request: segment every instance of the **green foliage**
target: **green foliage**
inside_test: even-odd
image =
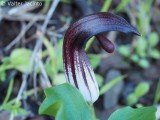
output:
[[[150,85],[149,84],[145,82],[142,82],[137,85],[139,86],[136,86],[134,93],[137,97],[140,97],[144,95],[149,91]]]
[[[63,45],[63,39],[59,40],[59,41],[57,45],[57,50],[58,48],[56,56],[57,54],[56,58],[57,56],[57,67],[59,71],[64,71],[63,64],[63,60],[62,53],[63,47],[62,49]]]
[[[159,41],[159,37],[157,33],[153,32],[152,32],[149,37],[148,40],[149,45],[150,47],[149,56],[152,58],[156,59],[160,59],[160,51],[155,47],[158,45]]]
[[[138,97],[133,93],[132,93],[127,96],[127,100],[129,105],[132,105],[138,102]]]
[[[30,64],[30,58],[32,54],[31,50],[23,48],[18,48],[20,49],[14,49],[11,54],[9,58],[7,60],[9,63],[11,67],[12,68],[16,69],[23,73],[27,73],[30,72],[31,69],[29,68]],[[3,59],[4,64],[5,63],[5,59]]]
[[[14,116],[21,115],[19,114],[23,115],[29,113],[27,111],[21,108],[21,102],[18,102],[13,104],[9,102],[9,99],[11,95],[13,89],[13,85],[14,81],[12,78],[12,81],[11,79],[8,87],[7,94],[1,106],[0,107],[0,111],[4,110],[11,111],[9,112],[13,113]]]
[[[156,107],[142,107],[134,109],[135,108],[128,107],[124,107],[126,108],[122,108],[117,110],[110,116],[108,120],[156,120],[156,114],[155,116],[156,112]]]
[[[147,44],[147,40],[143,37],[139,37],[139,40],[138,38],[137,43],[135,49],[136,54],[137,54],[141,57],[146,57],[147,55],[147,49],[148,45]]]
[[[63,41],[61,38],[58,42],[56,46],[53,46],[51,42],[46,38],[43,40],[43,42],[46,48],[46,51],[43,52],[44,56],[43,57],[49,56],[47,57],[51,58],[47,61],[46,60],[45,67],[47,74],[51,79],[53,83],[53,84],[57,85],[58,84],[63,83],[65,82],[64,77],[63,77],[63,79],[56,80],[58,79],[56,78],[61,78],[65,75],[61,75],[63,74],[59,75],[58,72],[61,71],[62,73],[63,69],[63,64],[62,51],[62,47]]]
[[[46,88],[45,93],[46,97],[39,109],[39,113],[52,116],[57,120],[95,120],[97,119],[95,115],[93,105],[89,106],[85,101],[77,89],[70,85],[65,83],[66,81],[63,72],[62,46],[63,40],[59,40],[57,44],[53,46],[51,42],[46,38],[44,38],[43,43],[46,48],[43,52],[43,58],[48,58],[45,62],[45,67],[47,74],[56,86],[51,88]],[[141,5],[137,5],[138,9],[138,18],[138,27],[141,32],[143,36],[137,41],[135,47],[131,50],[129,45],[124,45],[118,48],[118,52],[123,56],[131,60],[138,65],[143,68],[148,68],[150,64],[149,57],[155,59],[160,59],[160,52],[157,48],[159,42],[159,38],[158,34],[154,32],[150,33],[149,31],[150,27],[149,25],[151,18],[151,16],[147,14],[150,12],[150,7],[153,1],[147,1],[147,3],[144,0],[137,2]],[[13,69],[17,70],[23,73],[31,73],[30,63],[29,63],[32,52],[28,49],[23,48],[19,48],[12,51],[11,55],[2,59],[2,63],[0,67],[0,80],[4,81],[6,78],[6,70]],[[156,107],[142,107],[135,109],[130,107],[126,107],[116,111],[110,116],[109,120],[155,120]],[[27,111],[21,108],[21,99],[34,93],[34,89],[31,93],[30,91],[20,96],[20,100],[16,103],[16,99],[9,101],[13,88],[14,81],[12,79],[9,84],[9,85],[5,99],[0,107],[0,111],[5,110],[9,111],[15,115],[23,114],[27,114]],[[143,82],[137,85],[133,93],[128,96],[128,104],[131,105],[136,104],[138,100],[148,92],[150,87],[148,83]],[[95,74],[100,90],[100,95],[104,94],[107,91],[117,83],[125,78],[125,76],[120,76],[114,79],[110,82],[103,86],[103,78],[100,74]],[[100,55],[90,54],[89,57],[91,65],[94,69],[98,67],[101,58]],[[132,0],[121,0],[120,4],[119,4],[115,10],[117,12],[123,11],[127,11],[126,7]],[[107,12],[111,4],[112,0],[105,0],[101,10],[103,12]],[[158,82],[154,103],[157,104],[160,99],[160,81]],[[47,11],[52,1],[48,0],[44,0],[43,12]],[[95,37],[92,37],[87,44],[86,50],[88,50]],[[73,0],[61,0],[61,2],[69,4],[73,2]],[[59,18],[65,21],[70,21],[70,17],[68,20],[63,16]],[[1,3],[0,1],[0,6],[2,6]],[[146,4],[142,4],[145,2]]]
[[[48,54],[51,60],[52,67],[56,69],[57,68],[56,63],[56,49],[52,46],[52,42],[51,44],[47,38],[45,38],[44,37],[43,42],[47,49]]]
[[[105,85],[101,87],[100,91],[100,95],[102,95],[103,94],[111,88],[117,83],[121,80],[122,80],[127,76],[123,75],[121,76],[119,76],[114,79]]]
[[[152,49],[150,52],[150,57],[156,59],[160,59],[160,51],[157,49]]]
[[[92,120],[100,120],[98,119],[97,119],[94,108],[93,104],[90,104],[90,108],[92,113]]]
[[[119,47],[118,51],[122,56],[127,57],[131,54],[130,47],[131,46],[126,45],[122,45],[124,46]]]
[[[48,55],[50,59],[50,60],[45,63],[45,68],[48,75],[52,80],[53,81],[54,81],[54,77],[57,75],[58,71],[57,65],[57,61],[56,56],[57,58],[56,53],[56,49],[52,46],[52,42],[51,44],[50,42],[46,37],[45,39],[44,37],[43,42],[46,48],[47,55],[46,56]]]
[[[0,7],[3,7],[6,3],[7,2],[10,0],[0,0]]]
[[[137,11],[138,15],[137,19],[138,17],[138,28],[141,32],[142,36],[144,36],[148,34],[150,28],[151,14],[147,14],[150,12],[151,6],[153,1],[151,0],[147,2],[145,0],[141,0],[140,2],[139,0],[138,10]]]
[[[66,81],[66,80],[64,72],[63,74],[61,73],[57,75],[56,74],[54,81],[54,85],[59,85],[67,82]]]
[[[90,54],[88,55],[92,68],[94,69],[98,66],[99,66],[101,58],[100,55],[96,54]]]
[[[129,106],[130,105],[132,105],[138,102],[139,98],[143,96],[147,93],[148,93],[149,89],[150,89],[150,85],[146,82],[142,82],[138,84],[135,89],[133,93],[129,94],[127,98]]]
[[[158,34],[155,32],[150,32],[150,27],[151,15],[148,14],[149,11],[150,13],[151,6],[153,1],[152,0],[147,2],[146,2],[143,0],[141,1],[139,1],[138,12],[138,27],[141,32],[142,36],[137,42],[136,47],[136,54],[138,54],[141,58],[142,56],[143,60],[139,62],[141,63],[139,65],[144,68],[146,68],[146,66],[149,66],[149,61],[147,60],[149,57],[154,59],[158,59],[160,58],[160,54],[159,50],[157,50],[156,46],[158,45],[159,39]]]
[[[11,95],[11,94],[13,87],[13,82],[15,81],[11,80],[10,80],[7,92],[7,95],[6,95],[4,100],[2,104],[3,107],[7,102],[8,102],[9,98]]]
[[[133,1],[129,0],[122,0],[116,9],[117,12],[126,11],[127,15],[128,13],[130,17],[131,16],[130,12],[135,11],[136,11],[137,15],[135,19],[137,19],[137,21],[133,21],[138,23],[137,27],[140,32],[142,36],[138,38],[134,45],[134,49],[133,47],[132,50],[128,48],[132,46],[125,45],[121,46],[118,50],[119,53],[123,56],[132,61],[142,68],[148,68],[150,65],[150,61],[148,58],[156,59],[160,59],[160,52],[157,48],[157,46],[159,42],[159,37],[157,33],[155,32],[151,32],[151,28],[150,24],[151,20],[151,14],[148,14],[150,11],[153,1],[151,0],[147,2],[145,0],[137,1],[137,7],[133,8],[130,10],[128,10],[128,8],[124,7],[131,3],[132,4],[134,4]],[[132,17],[134,17],[133,15]]]
[[[99,74],[95,74],[96,79],[99,87],[101,87],[103,83],[103,79],[104,80],[102,76]]]
[[[126,58],[127,58],[135,63],[142,68],[144,68],[144,69],[149,67],[150,65],[150,63],[148,59],[149,57],[155,59],[160,59],[160,52],[157,48],[156,46],[157,46],[159,42],[159,38],[157,33],[153,32],[149,35],[149,37],[148,38],[142,37],[139,38],[136,43],[135,48],[133,52],[131,52],[131,48],[129,47],[132,47],[128,45],[124,45],[120,46],[118,50],[119,54],[120,54]]]
[[[90,38],[86,44],[85,50],[88,51],[92,43],[95,38],[94,36]]]
[[[136,54],[139,55],[139,56],[144,58],[145,56],[145,58],[150,57],[155,59],[159,59],[160,57],[160,53],[158,49],[156,49],[157,44],[158,46],[159,39],[158,34],[154,32],[153,32],[147,37],[149,38],[141,37],[139,38],[137,42],[136,46],[135,50],[136,48]],[[147,54],[148,52],[149,50],[149,54]]]
[[[1,109],[4,110],[11,111],[9,112],[13,113],[14,116],[21,115],[26,115],[28,113],[25,109],[21,108],[21,102],[17,102],[19,103],[12,104],[8,104],[8,103],[3,105]]]
[[[46,98],[45,99],[41,105],[39,109],[39,113],[42,114],[49,115],[55,117],[56,120],[91,120],[91,111],[89,107],[81,95],[78,90],[69,84],[63,84],[51,88],[47,88],[45,91]]]
[[[50,4],[51,1],[49,0],[44,0],[44,5],[42,10],[44,14],[45,13],[46,13],[49,8]]]
[[[139,59],[140,59],[138,55],[136,54],[131,54],[130,58],[133,62],[138,63]]]
[[[2,63],[0,67],[0,78],[1,78],[0,80],[3,81],[6,79],[6,70],[13,69],[15,69],[23,73],[29,73],[31,72],[30,65],[30,58],[32,54],[32,53],[29,49],[23,48],[16,48],[18,49],[14,49],[11,53],[9,57],[6,57],[2,59]]]
[[[6,67],[3,68],[1,65],[0,70],[0,81],[3,81],[1,82],[5,81],[6,77],[6,72],[4,68]]]
[[[141,59],[138,61],[138,65],[143,68],[148,68],[150,65],[149,61],[146,59]]]
[[[111,4],[112,0],[105,0],[105,1],[101,9],[101,12],[107,12]]]
[[[158,104],[158,103],[160,100],[160,81],[159,79],[157,86],[156,92],[154,100],[154,104]]]
[[[152,47],[156,47],[159,41],[159,38],[157,33],[156,32],[152,32],[149,36],[148,41],[150,46]]]
[[[125,10],[124,8],[127,6],[127,3],[128,5],[131,0],[121,0],[120,4],[119,4],[115,10],[117,12],[119,12]]]

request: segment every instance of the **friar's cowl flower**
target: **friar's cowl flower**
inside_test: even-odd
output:
[[[68,30],[67,30],[64,38],[63,49],[63,56],[65,73],[67,78],[67,81],[78,89],[81,93],[87,102],[94,102],[98,99],[99,95],[99,90],[97,82],[92,68],[89,63],[88,58],[84,49],[87,41],[93,36],[95,36],[101,45],[103,49],[110,53],[114,51],[114,46],[103,34],[104,32],[113,31],[118,31],[126,33],[132,32],[133,33],[139,35],[139,32],[124,19],[122,17],[109,13],[99,13],[95,14],[89,15],[80,19],[71,25]]]

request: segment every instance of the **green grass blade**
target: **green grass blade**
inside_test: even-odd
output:
[[[111,4],[112,0],[105,0],[105,1],[101,9],[101,12],[107,12]]]
[[[154,104],[158,104],[158,102],[160,99],[160,81],[159,79],[156,92],[154,100]]]
[[[8,101],[11,95],[13,87],[13,83],[14,83],[13,79],[11,79],[9,85],[7,92],[7,94],[3,102],[2,106],[6,104]]]
[[[126,75],[122,75],[120,76],[119,76],[114,79],[105,85],[100,89],[100,95],[102,95],[103,94],[111,88],[117,83],[122,80],[126,77]]]

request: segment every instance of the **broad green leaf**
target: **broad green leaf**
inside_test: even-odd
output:
[[[138,97],[140,97],[144,95],[149,91],[150,87],[149,83],[145,82],[142,82],[138,84],[135,89],[134,94]]]
[[[156,120],[156,107],[150,106],[152,107],[142,107],[134,109],[135,108],[128,107],[122,108],[117,110],[113,113],[112,114],[109,118],[108,120]]]
[[[94,54],[89,54],[89,56],[88,54],[91,65],[93,68],[94,70],[100,63],[100,59],[101,61],[100,55]]]
[[[53,87],[49,88],[48,87],[45,91],[46,98],[45,99],[41,105],[39,109],[39,113],[42,114],[53,116],[54,116],[56,120],[91,120],[92,117],[90,108],[89,108],[88,104],[87,104],[82,96],[76,88],[69,84],[66,83],[64,84]]]
[[[149,36],[149,37],[148,41],[150,46],[153,47],[154,47],[158,44],[159,40],[158,34],[156,32],[152,32]]]
[[[119,76],[112,80],[108,83],[101,87],[100,91],[100,95],[102,95],[103,94],[111,88],[117,83],[121,80],[122,80],[127,76],[123,75],[120,75],[122,76]]]

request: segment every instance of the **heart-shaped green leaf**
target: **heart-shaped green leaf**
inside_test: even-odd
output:
[[[46,98],[45,99],[41,105],[39,109],[39,113],[42,114],[53,116],[54,116],[56,120],[92,120],[91,111],[88,105],[85,101],[81,94],[79,92],[76,88],[69,84],[65,83],[66,84],[59,85],[55,87],[47,88],[45,91]]]
[[[108,120],[156,120],[156,107],[142,107],[134,109],[134,108],[129,107],[125,107],[125,108],[120,109],[116,111],[110,116]]]

